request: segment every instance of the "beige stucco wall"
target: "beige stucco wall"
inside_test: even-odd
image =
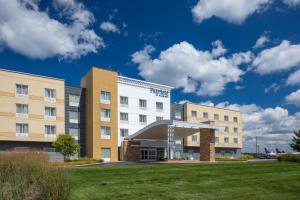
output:
[[[0,140],[13,141],[32,141],[51,142],[55,140],[54,138],[44,138],[44,125],[56,125],[56,131],[57,135],[64,133],[64,119],[65,115],[64,110],[64,81],[62,80],[27,74],[4,70],[0,69]],[[16,137],[16,123],[27,123],[29,126],[29,137]],[[16,117],[16,103],[24,104],[28,104],[28,118],[22,118]],[[28,98],[24,98],[16,97],[15,92],[16,88],[16,84],[21,84],[28,85]],[[45,106],[56,107],[56,120],[54,121],[45,120],[44,118]],[[44,99],[44,92],[45,88],[56,89],[56,102],[46,102]]]
[[[229,129],[229,133],[228,135],[229,139],[229,143],[227,144],[224,143],[224,133],[223,131],[219,131],[219,143],[215,143],[215,147],[223,147],[238,148],[242,148],[243,144],[242,137],[243,137],[242,116],[241,112],[238,111],[221,108],[190,103],[185,103],[184,106],[184,120],[190,122],[194,123],[203,122],[207,121],[207,119],[203,118],[203,112],[207,112],[208,114],[208,120],[213,121],[214,121],[214,114],[219,114],[219,121],[215,121],[215,124],[218,125],[227,126]],[[187,137],[185,140],[185,145],[188,146],[200,146],[200,136],[198,132],[197,135],[197,143],[193,143],[192,140],[192,136]],[[234,127],[238,128],[238,144],[234,144]],[[197,118],[195,119],[192,118],[192,111],[196,111],[197,113]],[[226,115],[230,118],[228,122],[224,121],[224,115]],[[238,119],[238,123],[234,122],[233,121],[233,117],[237,117]]]

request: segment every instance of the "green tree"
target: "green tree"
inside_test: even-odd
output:
[[[64,161],[71,156],[75,155],[79,150],[80,149],[80,145],[76,142],[74,138],[68,135],[63,134],[62,133],[52,145],[54,148],[64,156]]]
[[[300,152],[300,129],[294,131],[294,135],[292,139],[292,143],[290,144],[291,148],[294,148],[292,149],[298,152]]]

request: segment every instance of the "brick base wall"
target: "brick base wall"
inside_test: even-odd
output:
[[[201,145],[200,152],[200,161],[207,161],[214,162],[215,160],[215,137],[214,130],[212,129],[201,129],[200,136],[200,147]]]
[[[121,155],[120,157],[122,161],[140,161],[140,143],[141,142],[137,141],[124,140],[122,143],[121,151]]]

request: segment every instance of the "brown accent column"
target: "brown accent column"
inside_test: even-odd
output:
[[[140,161],[140,143],[139,141],[125,140],[123,142],[122,140],[121,153],[121,160],[124,161]]]
[[[215,138],[214,129],[200,129],[200,161],[207,161],[214,162],[215,160]]]

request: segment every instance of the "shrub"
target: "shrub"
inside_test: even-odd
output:
[[[295,162],[299,162],[300,164],[300,154],[282,154],[281,156],[280,154],[277,158],[278,161],[284,161]]]
[[[64,156],[64,162],[72,156],[76,154],[80,149],[80,145],[76,142],[74,138],[69,135],[62,134],[61,133],[55,142],[53,142],[52,146],[59,152]]]
[[[48,162],[48,158],[45,154],[37,152],[7,152],[5,153],[0,153],[0,199],[7,200],[63,200],[68,199],[69,195],[70,189],[69,185],[64,175],[64,171],[60,169],[49,166]]]
[[[52,162],[51,165],[56,166],[65,166],[80,165],[89,164],[100,163],[104,161],[102,159],[98,160],[90,158],[80,158],[77,160],[72,160],[71,162],[71,160],[64,162]]]
[[[243,155],[237,158],[222,157],[218,157],[217,156],[216,161],[245,161],[253,159],[253,156],[251,155]]]

